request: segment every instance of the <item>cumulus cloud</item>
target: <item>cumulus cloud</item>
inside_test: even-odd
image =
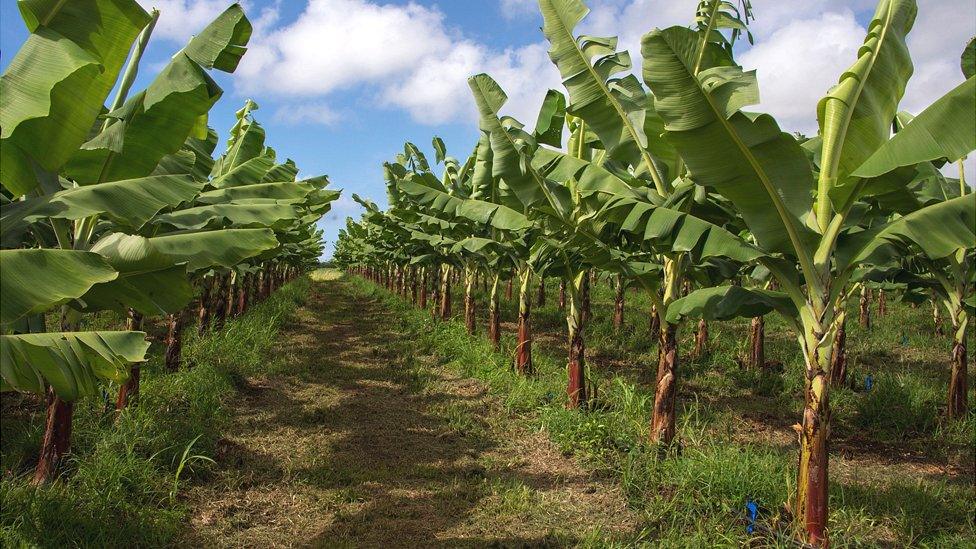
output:
[[[468,76],[480,72],[490,72],[507,91],[511,98],[505,112],[532,123],[547,88],[559,85],[558,73],[547,58],[545,45],[537,44],[499,51],[464,37],[459,31],[448,26],[440,10],[411,2],[404,5],[381,4],[368,0],[310,0],[302,14],[294,22],[256,34],[235,76],[239,93],[276,96],[286,103],[299,102],[298,112],[307,112],[302,107],[311,99],[351,90],[372,95],[381,106],[405,109],[415,121],[426,124],[477,120],[467,83]]]
[[[784,129],[815,135],[817,131],[816,104],[837,81],[838,77],[853,61],[866,31],[856,21],[853,12],[845,10],[841,12],[828,12],[812,18],[792,21],[772,33],[768,38],[757,40],[755,46],[740,55],[738,61],[746,68],[756,68],[760,87],[761,109],[774,115]]]
[[[274,120],[289,124],[297,125],[304,124],[317,124],[330,126],[335,124],[342,119],[341,114],[333,109],[327,104],[320,102],[312,102],[310,103],[297,103],[285,105],[276,109],[273,116]]]

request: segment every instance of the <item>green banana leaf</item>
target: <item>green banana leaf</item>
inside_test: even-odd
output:
[[[670,304],[665,317],[669,323],[678,323],[687,318],[701,318],[720,321],[728,320],[738,317],[751,317],[762,316],[775,310],[788,319],[796,319],[800,315],[795,305],[786,293],[756,288],[746,288],[739,286],[720,286],[696,290]]]
[[[266,227],[277,229],[283,229],[293,225],[300,215],[298,210],[293,206],[285,204],[268,203],[256,204],[212,204],[184,209],[160,215],[153,220],[154,225],[169,226],[179,230],[187,229],[192,230],[207,228],[228,228],[232,227],[243,228]]]
[[[868,27],[868,33],[853,65],[844,72],[839,81],[818,104],[817,114],[823,143],[820,166],[819,188],[827,191],[835,209],[839,211],[855,198],[857,178],[851,176],[889,137],[891,124],[897,112],[897,108],[913,70],[913,66],[906,43],[906,37],[912,27],[917,10],[914,0],[881,0]]]
[[[970,78],[934,102],[889,140],[876,149],[872,155],[851,174],[855,177],[867,178],[876,177],[901,167],[944,158],[953,162],[976,149],[976,76]]]
[[[61,399],[71,401],[87,396],[97,395],[99,380],[121,383],[128,379],[130,364],[146,361],[145,354],[150,345],[144,332],[130,331],[119,332],[105,331],[90,332],[39,333],[10,335],[0,335],[0,390],[5,391],[13,390],[43,394],[49,384]]]
[[[42,0],[26,0],[17,2],[30,34],[24,44],[14,56],[0,80],[0,182],[15,197],[21,196],[38,186],[35,167],[55,174],[87,138],[116,80],[135,38],[151,18],[135,0],[74,0],[70,2],[53,2]]]
[[[882,265],[903,255],[899,249],[892,250],[892,246],[915,246],[930,259],[940,259],[954,253],[959,249],[971,249],[976,247],[976,200],[969,194],[925,207],[881,226],[857,233],[839,241],[835,257],[840,271],[864,263]]]
[[[0,309],[0,325],[7,325],[25,316],[40,313],[84,295],[93,285],[117,279],[118,274],[100,254],[84,251],[48,249],[14,249],[0,251],[0,293],[3,297]]]
[[[644,79],[655,94],[657,111],[665,122],[666,137],[679,152],[695,182],[711,188],[732,202],[744,219],[760,246],[766,250],[794,255],[805,253],[811,257],[818,236],[802,222],[811,213],[813,178],[809,163],[795,138],[780,130],[772,116],[742,112],[741,108],[758,101],[758,89],[754,72],[745,72],[733,64],[726,51],[714,44],[708,44],[697,77],[693,72],[698,44],[698,33],[683,27],[652,31],[643,37]]]
[[[168,207],[175,207],[194,198],[203,187],[204,182],[195,182],[188,176],[165,175],[110,182],[101,184],[68,189],[48,195],[14,202],[0,206],[0,236],[16,229],[27,223],[32,223],[44,218],[53,218],[75,220],[97,215],[103,215],[119,227],[137,230],[161,210]]]
[[[187,262],[186,269],[190,272],[218,267],[230,268],[245,260],[278,247],[279,243],[271,229],[263,228],[254,229],[228,229],[194,232],[185,232],[150,238],[152,244],[162,253],[176,258],[180,262]]]
[[[152,239],[139,236],[114,233],[100,240],[92,247],[92,251],[101,255],[119,274],[118,278],[108,282],[96,284],[73,304],[75,308],[84,312],[103,310],[124,311],[131,307],[144,315],[161,315],[175,313],[183,309],[193,298],[193,289],[188,279],[186,265],[182,258],[168,255],[160,251],[153,243]]]

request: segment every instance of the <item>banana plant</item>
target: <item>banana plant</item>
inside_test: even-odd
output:
[[[575,36],[575,29],[590,12],[583,0],[538,0],[544,21],[542,30],[550,45],[549,56],[559,70],[568,94],[567,113],[585,125],[582,135],[594,134],[594,138],[585,137],[580,141],[601,149],[594,158],[624,182],[581,181],[579,187],[594,200],[604,200],[616,195],[625,199],[613,209],[623,212],[623,204],[629,203],[642,210],[653,204],[660,205],[669,201],[676,214],[689,212],[690,200],[681,205],[674,199],[676,183],[688,170],[672,143],[661,135],[664,122],[656,110],[656,102],[635,75],[629,73],[631,61],[629,52],[617,50],[617,37]],[[646,288],[657,315],[659,357],[655,403],[650,430],[652,441],[670,445],[675,433],[675,409],[678,375],[678,326],[666,320],[666,310],[678,296],[693,262],[683,250],[664,247],[657,250],[663,262],[663,276],[659,283]],[[690,54],[693,58],[691,71],[698,73],[707,49],[716,48],[730,52],[734,41],[742,34],[748,35],[747,25],[752,13],[748,2],[735,3],[718,0],[703,0],[696,9],[696,30],[688,29],[697,39]],[[646,230],[648,234],[658,231],[669,232],[667,225]]]
[[[762,255],[754,259],[769,269],[782,291],[773,292],[730,286],[699,290],[675,302],[667,311],[671,321],[688,316],[723,318],[774,309],[784,314],[794,327],[805,364],[804,411],[799,425],[800,455],[796,497],[792,509],[810,544],[827,544],[827,451],[830,427],[829,366],[837,328],[838,300],[857,265],[892,243],[911,240],[928,259],[939,260],[974,246],[974,203],[965,196],[932,205],[866,231],[859,230],[851,217],[856,203],[888,186],[905,185],[890,173],[921,162],[943,158],[954,161],[976,148],[972,101],[960,100],[973,79],[938,100],[891,138],[890,127],[912,68],[905,40],[917,12],[911,0],[881,0],[856,61],[818,106],[820,166],[816,178],[797,140],[780,130],[771,116],[741,111],[759,98],[755,74],[738,68],[727,50],[709,45],[697,56],[699,37],[689,29],[678,27],[652,31],[643,37],[644,78],[655,96],[655,106],[664,122],[664,137],[676,147],[693,181],[727,198],[741,214]]]
[[[48,422],[35,479],[38,483],[50,479],[68,446],[73,401],[94,391],[93,379],[124,380],[127,374],[122,364],[144,360],[143,332],[79,333],[80,312],[114,307],[118,304],[152,310],[171,306],[188,294],[179,258],[156,248],[99,245],[94,237],[109,230],[136,230],[158,211],[191,199],[201,188],[188,177],[150,175],[162,157],[177,151],[220,95],[220,90],[206,73],[206,69],[234,70],[250,34],[250,25],[239,6],[230,8],[176,54],[145,91],[126,100],[158,13],[148,14],[133,1],[84,1],[72,3],[21,2],[21,12],[31,34],[0,80],[3,99],[0,143],[3,187],[15,201],[3,205],[3,245],[22,249],[4,251],[5,295],[37,296],[23,285],[35,284],[47,256],[66,264],[88,262],[75,281],[52,281],[68,290],[51,289],[55,298],[32,302],[4,317],[3,389],[48,390]],[[62,304],[61,333],[16,333],[27,327],[43,331],[43,322],[21,322],[24,312],[36,314]],[[118,77],[134,41],[135,47],[109,110],[102,106]],[[168,285],[172,293],[162,297],[151,285]],[[94,257],[101,263],[101,275],[92,279]],[[36,61],[46,59],[45,70],[37,70]],[[70,95],[56,91],[69,88],[78,91]]]

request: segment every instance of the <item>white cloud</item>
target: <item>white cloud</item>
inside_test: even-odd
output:
[[[757,40],[755,46],[738,56],[738,61],[747,69],[757,68],[761,100],[760,109],[774,115],[783,129],[813,135],[817,133],[816,105],[832,85],[836,84],[838,77],[856,58],[856,54],[866,32],[856,21],[853,12],[846,10],[842,12],[828,12],[809,19],[795,20],[778,29],[767,38]]]
[[[507,19],[515,19],[524,16],[536,13],[538,9],[538,5],[537,0],[500,0],[499,5],[499,9],[503,17]]]
[[[318,124],[330,126],[335,124],[342,119],[341,114],[334,110],[326,104],[321,102],[314,102],[310,103],[304,103],[290,104],[279,107],[275,112],[273,116],[275,120],[289,124],[297,125],[300,124]]]
[[[380,105],[405,109],[418,123],[437,124],[460,120],[475,121],[476,114],[467,84],[468,77],[479,72],[490,72],[506,90],[511,98],[504,111],[529,124],[533,123],[546,89],[559,84],[558,73],[548,59],[545,45],[537,44],[498,51],[466,38],[445,23],[444,16],[437,8],[410,3],[403,5],[381,5],[369,0],[311,0],[304,11],[293,23],[265,32],[256,32],[249,46],[249,51],[235,74],[238,91],[245,94],[275,95],[285,102],[297,102],[299,113],[309,100],[352,90],[374,96]]]

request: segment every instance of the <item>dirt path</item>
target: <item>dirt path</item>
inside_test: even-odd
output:
[[[592,478],[556,450],[541,433],[527,431],[506,415],[476,380],[458,379],[420,360],[397,356],[401,345],[397,319],[378,303],[356,299],[344,281],[316,282],[308,301],[281,335],[278,357],[270,363],[275,374],[243,380],[241,396],[232,404],[232,427],[218,448],[218,470],[212,480],[189,491],[191,522],[184,543],[199,546],[405,547],[518,547],[600,545],[608,540],[631,538],[635,524],[617,487]]]

